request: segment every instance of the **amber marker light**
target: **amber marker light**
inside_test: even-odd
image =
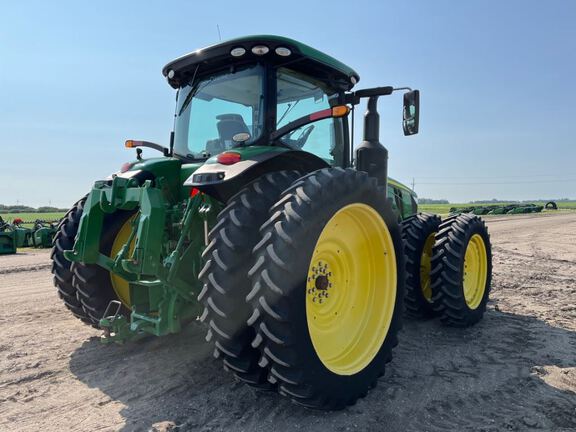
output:
[[[309,119],[311,121],[316,121],[322,119],[333,117],[342,117],[348,114],[350,110],[348,106],[343,105],[341,106],[337,106],[323,110],[310,114]]]
[[[342,117],[346,115],[350,112],[350,108],[349,107],[345,105],[340,105],[342,106],[336,106],[332,108],[332,117]]]
[[[134,148],[139,146],[141,142],[141,141],[130,140],[126,140],[125,143],[125,147],[128,148]]]

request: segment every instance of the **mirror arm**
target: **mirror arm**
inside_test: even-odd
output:
[[[130,148],[145,147],[153,149],[162,152],[165,157],[171,156],[171,149],[165,147],[158,144],[146,141],[134,140],[125,140],[125,147]]]
[[[377,96],[386,96],[391,94],[397,91],[412,91],[411,87],[401,87],[395,88],[391,86],[387,86],[383,87],[379,87],[364,89],[349,93],[344,94],[344,99],[345,103],[353,105],[359,104],[362,98]]]

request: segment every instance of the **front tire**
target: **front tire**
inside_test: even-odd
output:
[[[480,217],[470,214],[460,214],[448,218],[440,226],[433,251],[432,266],[432,287],[434,308],[439,315],[442,323],[455,327],[468,327],[475,324],[483,318],[491,287],[492,261],[490,238],[485,224]]]
[[[262,240],[255,248],[255,263],[250,272],[254,288],[247,298],[255,309],[249,321],[256,333],[253,345],[259,348],[262,354],[261,365],[268,368],[270,382],[278,384],[279,392],[302,406],[319,409],[342,409],[364,396],[384,372],[385,364],[391,360],[392,348],[397,345],[397,334],[401,326],[404,285],[404,263],[401,234],[396,214],[375,179],[363,172],[335,168],[316,171],[296,181],[281,197],[272,209],[270,218],[261,229]]]
[[[434,214],[420,213],[405,219],[402,223],[402,231],[406,263],[406,288],[404,302],[406,315],[412,318],[428,319],[435,315],[432,302],[431,275],[431,261],[435,240],[441,221],[440,217]]]

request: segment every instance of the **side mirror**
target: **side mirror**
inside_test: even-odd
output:
[[[403,130],[405,136],[413,135],[418,133],[419,125],[419,90],[414,90],[405,93],[403,97]]]

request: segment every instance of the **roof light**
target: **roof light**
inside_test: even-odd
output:
[[[358,82],[357,81],[356,77],[352,76],[350,78],[351,83],[354,85]]]
[[[234,57],[239,57],[245,54],[246,53],[246,49],[242,47],[235,47],[237,48],[233,48],[230,52],[230,56],[231,55]]]
[[[263,45],[255,45],[251,50],[253,54],[261,56],[266,54],[269,52],[269,48],[267,46]]]
[[[231,165],[236,163],[240,161],[241,157],[240,153],[234,152],[222,152],[224,153],[220,153],[217,157],[217,162],[224,165]]]
[[[285,47],[278,47],[275,49],[275,53],[280,56],[285,57],[290,56],[291,54],[291,50]]]
[[[172,69],[168,71],[167,76],[168,79],[173,79],[175,75],[174,69],[173,71]]]
[[[235,134],[232,138],[232,140],[235,142],[241,143],[246,141],[250,139],[250,134],[245,132]]]
[[[133,148],[141,146],[142,141],[130,140],[126,140],[125,143],[125,147],[128,148]]]

